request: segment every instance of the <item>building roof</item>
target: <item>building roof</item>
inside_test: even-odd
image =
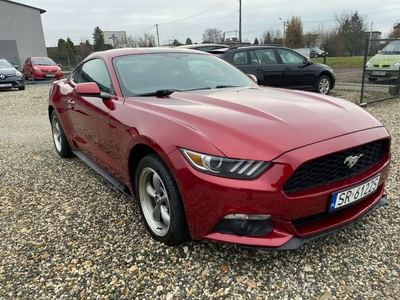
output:
[[[39,8],[27,5],[12,1],[8,0],[4,0],[2,1],[8,2],[13,4],[22,6],[38,10],[40,11],[40,14],[42,14],[46,12],[46,10]]]

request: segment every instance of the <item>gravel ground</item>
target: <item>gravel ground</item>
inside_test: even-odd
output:
[[[28,85],[25,91],[0,91],[0,234],[0,299],[255,299],[400,299],[400,254],[399,146],[400,99],[377,103],[366,108],[386,125],[393,137],[393,159],[391,173],[387,186],[389,205],[379,209],[349,228],[308,244],[297,250],[284,252],[253,250],[246,250],[230,245],[193,241],[178,247],[168,247],[153,241],[147,233],[140,216],[138,206],[78,159],[60,159],[53,148],[49,123],[46,114],[49,85]],[[336,95],[350,100],[359,98],[352,92],[337,91]]]

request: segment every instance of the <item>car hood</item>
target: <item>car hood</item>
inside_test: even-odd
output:
[[[40,69],[42,71],[49,71],[56,72],[58,70],[59,66],[53,66],[55,65],[50,66],[46,65],[34,65],[34,67]]]
[[[399,61],[400,61],[400,54],[396,54],[392,52],[393,53],[380,53],[371,58],[369,61],[371,64],[372,65],[377,65],[381,66],[386,65],[392,66],[395,63]]]
[[[129,98],[138,105],[142,106],[156,114],[179,123],[189,128],[206,139],[228,157],[258,159],[262,158],[271,160],[290,150],[354,132],[376,127],[382,127],[381,123],[361,108],[347,101],[314,93],[271,88],[253,87],[208,90],[191,92],[175,92],[168,97],[140,98]],[[186,147],[182,144],[177,146]]]
[[[14,68],[0,68],[0,74],[7,75],[15,75],[18,70]]]

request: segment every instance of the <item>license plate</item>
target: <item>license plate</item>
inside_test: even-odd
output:
[[[378,187],[378,185],[380,178],[380,174],[375,177],[361,184],[356,186],[333,194],[330,206],[329,211],[332,211],[336,209],[341,208],[357,201],[361,200],[365,198],[376,191]]]
[[[12,84],[10,83],[6,84],[0,84],[0,87],[12,87]]]
[[[381,76],[386,76],[386,72],[384,71],[374,71],[373,70],[372,75]]]
[[[55,77],[55,75],[53,74],[46,74],[46,77]]]

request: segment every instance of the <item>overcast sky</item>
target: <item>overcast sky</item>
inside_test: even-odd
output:
[[[235,37],[239,26],[239,0],[83,0],[71,0],[67,1],[47,0],[14,0],[14,1],[46,10],[42,17],[44,34],[47,46],[56,46],[59,38],[67,39],[69,37],[75,44],[88,39],[92,44],[92,36],[93,30],[97,25],[104,31],[126,31],[127,35],[135,36],[147,33],[157,36],[155,24],[158,24],[160,45],[176,39],[183,44],[188,37],[195,43],[201,43],[204,31],[208,28],[217,28],[226,33],[226,37]],[[260,38],[265,30],[273,31],[278,30],[283,31],[283,22],[280,18],[286,21],[293,16],[299,16],[303,24],[305,34],[322,25],[329,27],[334,25],[335,15],[348,11],[357,12],[367,21],[369,29],[373,23],[373,30],[381,31],[386,37],[391,31],[394,24],[400,21],[400,0],[395,0],[242,0],[242,40],[253,42],[256,37]]]

